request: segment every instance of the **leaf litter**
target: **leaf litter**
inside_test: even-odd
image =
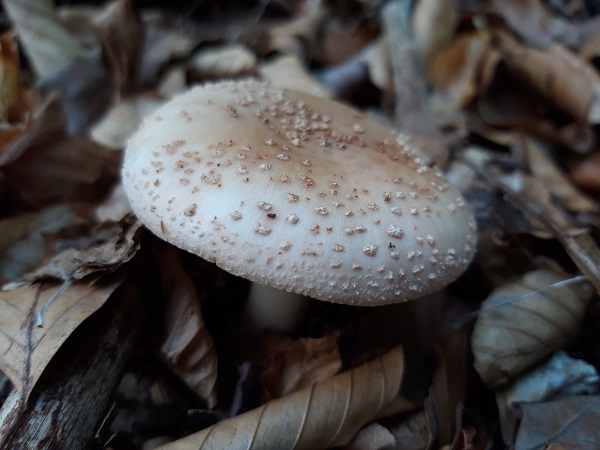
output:
[[[92,6],[44,0],[5,0],[0,41],[0,277],[0,369],[26,401],[49,363],[70,335],[107,302],[118,286],[144,266],[146,283],[152,293],[145,303],[151,314],[147,344],[133,362],[115,398],[115,409],[132,413],[128,420],[105,421],[111,438],[98,444],[106,446],[179,448],[219,448],[252,444],[262,448],[326,448],[336,445],[351,449],[397,448],[588,448],[600,445],[597,430],[597,380],[591,375],[600,365],[599,353],[591,349],[600,335],[597,310],[600,285],[598,146],[600,113],[599,36],[600,12],[593,1],[385,2],[278,1],[156,6],[155,2],[116,0]],[[158,241],[131,214],[119,183],[122,151],[143,117],[196,82],[250,77],[354,104],[397,131],[407,132],[462,191],[477,216],[480,242],[475,263],[458,281],[430,298],[373,312],[340,305],[314,304],[303,327],[294,335],[244,331],[240,326],[248,283]],[[562,374],[588,382],[589,389],[565,389],[561,396],[522,394],[529,382],[539,386],[557,355],[564,355]],[[173,411],[168,421],[160,412]]]

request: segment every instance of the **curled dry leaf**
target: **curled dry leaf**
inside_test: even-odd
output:
[[[555,447],[571,450],[586,450],[600,448],[600,428],[598,424],[600,420],[600,396],[573,396],[549,402],[526,403],[522,404],[522,418],[514,448],[521,449],[533,449],[554,448],[549,445],[561,443],[562,447]]]
[[[600,378],[594,366],[580,359],[571,358],[564,351],[558,351],[548,361],[516,379],[515,382],[503,389],[497,390],[496,395],[499,412],[501,429],[505,443],[509,445],[513,440],[514,435],[520,416],[520,405],[524,403],[547,401],[574,395],[584,395],[597,394]]]
[[[0,279],[6,280],[13,280],[22,276],[27,272],[32,270],[39,265],[44,256],[45,248],[44,234],[55,232],[75,222],[76,216],[70,207],[64,205],[58,205],[41,210],[4,219],[0,221]]]
[[[309,386],[318,381],[324,380],[336,374],[340,369],[342,365],[337,344],[337,339],[333,337],[325,337],[321,338],[301,338],[290,342],[286,347],[279,350],[274,356],[271,367],[261,376],[263,384],[271,398],[278,398],[289,394],[305,387]]]
[[[494,290],[482,304],[471,339],[475,368],[486,385],[497,385],[507,381],[571,341],[579,331],[586,307],[593,293],[592,286],[580,277],[572,278],[569,274],[556,269],[540,269],[529,272],[519,279]]]
[[[0,123],[6,122],[14,118],[16,110],[19,109],[20,97],[22,93],[18,52],[16,41],[13,33],[10,32],[0,35]]]
[[[579,121],[595,124],[600,122],[600,117],[598,103],[600,103],[600,77],[593,67],[562,46],[555,44],[544,51],[526,47],[503,35],[501,50],[504,60],[511,71],[521,77],[541,94]]]
[[[56,12],[54,4],[51,0],[8,0],[2,3],[8,14],[28,58],[36,73],[40,78],[53,73],[67,64],[77,57],[85,55],[86,50],[76,38],[68,32],[61,22]]]
[[[392,433],[385,427],[377,423],[373,423],[364,427],[355,435],[350,443],[342,448],[345,450],[382,450],[392,448],[396,448],[397,443]]]
[[[398,346],[373,361],[320,382],[282,398],[270,401],[260,407],[233,418],[224,420],[199,432],[161,447],[162,450],[202,450],[230,448],[235,449],[241,448],[306,449],[325,448],[347,443],[359,429],[397,396],[403,374],[403,349]]]
[[[573,181],[579,188],[591,191],[600,191],[600,177],[597,176],[600,172],[600,153],[594,153],[571,170],[571,177]]]
[[[94,126],[90,128],[90,136],[97,143],[112,149],[123,149],[127,141],[134,132],[138,129],[142,119],[146,116],[153,112],[166,101],[158,96],[143,94],[135,97],[123,99],[114,104],[107,112]]]
[[[333,95],[330,89],[316,80],[303,65],[298,56],[292,54],[281,56],[269,63],[263,64],[259,69],[260,76],[274,85],[283,88],[287,88],[325,98],[331,98]]]
[[[217,404],[217,356],[212,337],[205,326],[200,305],[200,300],[193,284],[178,258],[176,250],[171,247],[165,247],[159,254],[157,263],[161,274],[161,282],[163,294],[165,301],[165,320],[166,334],[163,339],[160,349],[161,358],[180,376],[191,389],[207,402],[209,409]]]
[[[209,78],[227,78],[252,74],[256,72],[257,66],[257,60],[256,55],[243,45],[237,44],[231,44],[218,47],[203,49],[193,55],[189,63],[189,67],[194,77],[202,79]]]
[[[50,278],[69,282],[82,279],[88,275],[110,272],[115,270],[125,263],[131,260],[139,248],[142,226],[140,222],[132,216],[127,216],[117,223],[107,223],[97,229],[97,236],[92,235],[92,244],[81,250],[74,247],[68,247],[49,260],[47,264],[22,278],[17,282],[11,283],[10,289],[23,284]]]
[[[119,278],[108,281],[80,282],[75,284],[46,282],[20,287],[11,291],[0,292],[0,350],[0,368],[9,378],[26,399],[46,366],[72,332],[87,318],[104,304],[121,283]],[[43,325],[38,327],[34,322],[38,323]]]

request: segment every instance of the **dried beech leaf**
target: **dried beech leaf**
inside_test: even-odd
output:
[[[600,428],[598,424],[600,420],[600,396],[575,396],[548,402],[528,403],[522,404],[522,418],[514,448],[521,449],[539,449],[548,448],[552,444],[562,444],[564,449],[573,450],[587,450],[600,448]]]
[[[600,77],[593,67],[565,48],[557,44],[553,45],[546,51],[528,48],[508,39],[503,39],[502,54],[505,62],[512,71],[521,76],[532,86],[566,112],[581,122],[600,123],[600,118],[597,114],[598,104],[600,100]]]
[[[260,76],[274,85],[279,87],[292,89],[298,91],[330,99],[333,95],[330,89],[320,83],[310,74],[296,55],[284,55],[267,64],[263,64],[259,70]]]
[[[570,279],[570,275],[559,270],[541,269],[526,273],[522,278],[495,289],[483,302],[471,338],[475,367],[486,385],[496,385],[505,382],[567,344],[577,335],[593,290],[588,282],[580,278]]]
[[[118,223],[107,223],[97,229],[99,238],[85,249],[79,249],[72,247],[67,248],[49,260],[47,264],[35,271],[28,274],[20,280],[11,284],[11,288],[36,281],[50,278],[70,282],[74,280],[80,280],[89,275],[113,271],[132,259],[139,248],[142,224],[132,216],[127,216]]]
[[[571,173],[571,177],[574,183],[579,187],[586,190],[596,191],[600,191],[600,178],[598,175],[600,172],[600,153],[594,153],[572,169]]]
[[[432,83],[436,90],[431,100],[433,108],[438,111],[459,110],[472,101],[479,92],[479,81],[481,66],[485,58],[489,58],[490,50],[490,35],[482,30],[476,33],[463,35],[457,39],[447,48],[435,55],[427,67],[427,79]]]
[[[503,389],[497,390],[496,395],[502,432],[505,443],[509,444],[513,439],[517,424],[520,418],[520,404],[527,403],[554,400],[575,395],[584,395],[597,394],[599,390],[598,385],[600,378],[594,366],[580,359],[571,358],[563,351],[557,351],[548,361],[519,377],[511,384]]]
[[[129,0],[112,0],[100,15],[94,18],[94,25],[99,35],[99,39],[102,44],[104,57],[108,62],[118,93],[123,95],[133,91],[138,80],[139,59],[143,43],[144,31],[143,25],[138,19],[133,10],[133,2]]]
[[[86,50],[63,26],[56,12],[53,2],[49,0],[4,0],[3,5],[9,16],[31,64],[39,77],[43,77],[58,70],[77,57],[85,55]]]
[[[5,33],[0,36],[0,123],[8,121],[14,118],[16,111],[20,106],[22,92],[18,52],[15,38],[13,33]]]
[[[201,450],[232,448],[260,448],[308,450],[346,444],[359,429],[395,398],[398,392],[403,374],[403,351],[401,347],[396,347],[389,352],[366,364],[345,372],[284,397],[268,402],[260,407],[233,418],[224,420],[199,432],[161,447],[164,450]]]
[[[65,340],[83,321],[102,306],[120,284],[119,279],[106,282],[65,284],[55,283],[37,283],[33,285],[21,287],[11,291],[0,292],[0,349],[0,368],[11,380],[24,397],[28,396],[46,366]]]
[[[382,450],[396,447],[397,442],[392,433],[385,427],[377,423],[373,423],[364,427],[355,435],[350,443],[343,447],[343,450]]]
[[[575,212],[590,211],[599,211],[599,206],[595,201],[576,189],[560,168],[552,161],[532,139],[526,138],[522,138],[522,144],[527,156],[527,160],[529,168],[533,176],[541,183],[568,209]]]
[[[206,401],[209,408],[213,408],[217,402],[217,356],[212,337],[205,326],[200,305],[200,300],[193,284],[178,258],[177,253],[172,247],[165,247],[158,256],[158,262],[161,273],[162,289],[166,304],[165,317],[166,334],[160,348],[160,354],[162,358],[185,382],[193,391]]]
[[[9,182],[17,189],[24,199],[34,205],[43,205],[59,201],[92,201],[103,197],[116,178],[120,167],[120,153],[108,150],[85,138],[66,138],[28,148],[17,160],[1,168]]]
[[[219,47],[204,49],[193,55],[190,62],[190,68],[194,76],[198,78],[224,78],[248,75],[256,72],[257,66],[257,60],[256,55],[243,45],[237,44],[231,44]]]
[[[90,128],[90,135],[93,140],[99,144],[114,149],[124,149],[126,143],[129,138],[139,127],[141,119],[153,112],[165,102],[165,100],[156,96],[146,95],[141,95],[136,97],[124,99],[116,103],[94,126]]]
[[[45,248],[44,233],[55,232],[73,223],[77,218],[70,207],[63,205],[58,205],[34,212],[8,218],[0,221],[0,277],[5,280],[13,280],[32,270],[38,266],[44,256]]]
[[[324,380],[334,375],[340,370],[342,364],[335,336],[321,338],[302,338],[292,341],[284,348],[279,350],[274,356],[271,367],[263,373],[261,380],[271,398],[278,398],[289,394],[305,387],[309,386],[318,381]]]

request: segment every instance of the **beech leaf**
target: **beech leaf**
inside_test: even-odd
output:
[[[233,418],[224,420],[199,432],[160,447],[163,450],[190,450],[266,448],[281,449],[308,449],[325,448],[347,443],[362,426],[374,418],[378,412],[395,399],[399,390],[404,368],[402,347],[397,346],[385,354],[368,363],[320,382],[289,395],[269,402],[257,408]]]
[[[30,286],[23,286],[8,292],[0,292],[0,368],[9,378],[24,398],[28,396],[45,368],[61,346],[71,334],[82,322],[103,305],[120,284],[120,279],[113,279],[108,282],[82,283],[37,283]],[[35,321],[39,321],[43,316],[43,326],[36,325]]]
[[[217,404],[217,356],[212,337],[205,326],[200,305],[200,300],[193,284],[178,258],[175,250],[171,247],[167,247],[159,254],[160,261],[162,289],[166,304],[165,318],[166,334],[161,344],[160,353],[162,358],[186,383],[191,389],[207,402],[209,409]]]
[[[593,293],[591,285],[582,278],[570,279],[570,275],[559,270],[540,269],[529,272],[519,279],[496,289],[484,301],[474,328],[471,342],[475,360],[474,365],[484,382],[489,385],[496,385],[506,381],[568,343],[575,337],[580,328],[589,301]]]
[[[301,338],[293,341],[287,346],[277,352],[274,356],[272,365],[262,376],[262,382],[272,398],[278,398],[310,385],[317,381],[326,379],[334,375],[340,370],[342,364],[335,336],[321,338]]]
[[[598,424],[600,420],[600,396],[573,396],[549,402],[527,403],[522,404],[523,416],[518,433],[516,443],[514,448],[526,450],[543,449],[549,444],[560,443],[569,450],[587,450],[600,447],[600,428]]]

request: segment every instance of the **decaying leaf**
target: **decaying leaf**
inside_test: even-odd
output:
[[[9,291],[0,292],[0,349],[0,368],[9,378],[26,399],[46,366],[65,340],[82,322],[103,305],[120,284],[121,280],[117,279],[87,282],[69,283],[44,282],[22,287]]]
[[[275,59],[271,63],[263,64],[259,70],[260,75],[274,85],[279,87],[292,89],[318,96],[328,98],[333,96],[331,90],[320,83],[311,75],[308,72],[300,60],[297,55],[285,55]]]
[[[189,64],[189,68],[195,78],[204,79],[225,78],[248,75],[256,72],[257,68],[257,56],[244,46],[237,44],[231,44],[214,48],[209,48],[198,51],[191,59]]]
[[[202,450],[230,448],[248,448],[307,449],[324,448],[343,444],[349,441],[359,428],[372,419],[376,414],[397,396],[403,373],[403,351],[401,347],[396,347],[385,354],[366,364],[345,372],[284,397],[269,402],[260,407],[231,419],[226,419],[211,427],[161,447],[162,450]]]
[[[14,33],[9,32],[0,35],[0,124],[15,118],[15,113],[20,107],[22,92],[18,52]]]
[[[343,447],[343,450],[380,450],[389,449],[390,447],[395,448],[397,443],[392,433],[385,427],[377,423],[372,423],[362,428],[354,437],[350,443]]]
[[[594,153],[571,170],[571,177],[574,183],[580,188],[591,191],[600,191],[600,177],[597,176],[600,172],[600,153]]]
[[[71,208],[65,205],[57,205],[45,209],[0,220],[0,279],[9,280],[14,280],[37,267],[41,262],[45,252],[44,233],[55,232],[66,226],[73,224],[76,220],[76,216]]]
[[[261,378],[264,386],[269,394],[270,398],[279,398],[320,381],[324,380],[336,374],[340,369],[342,365],[336,338],[332,337],[322,338],[301,338],[289,342],[275,354],[270,368],[264,372]]]
[[[593,293],[592,287],[583,278],[575,277],[558,269],[538,269],[525,274],[522,278],[495,289],[482,304],[473,332],[471,342],[475,361],[474,365],[486,385],[498,385],[512,378],[571,341],[578,333],[588,303]]]
[[[157,265],[160,271],[163,296],[165,300],[165,322],[166,334],[163,339],[160,349],[161,358],[178,374],[193,391],[206,401],[209,408],[213,408],[217,401],[217,356],[212,337],[205,326],[200,305],[200,300],[193,284],[178,258],[177,253],[173,247],[166,247],[159,253]]]
[[[95,229],[96,235],[89,236],[85,241],[90,243],[81,250],[72,245],[60,252],[49,260],[45,265],[23,277],[18,281],[11,284],[10,288],[40,280],[51,279],[60,280],[69,283],[75,280],[80,280],[93,274],[105,273],[114,271],[122,265],[131,260],[139,248],[142,225],[134,216],[127,216],[117,223],[107,223]]]
[[[598,425],[600,418],[600,396],[574,396],[554,401],[534,403],[526,403],[522,405],[523,415],[514,448],[523,449],[541,449],[553,444],[562,444],[562,449],[575,450],[587,450],[600,447],[600,429]]]
[[[50,0],[7,0],[2,4],[8,13],[31,64],[40,78],[57,71],[77,57],[85,55],[86,50],[76,38],[68,32],[59,19],[53,4]]]
[[[507,445],[513,442],[514,436],[521,414],[521,404],[526,403],[548,401],[575,395],[585,395],[598,394],[600,377],[594,366],[580,359],[576,359],[569,356],[563,351],[558,351],[546,362],[518,378],[511,384],[505,388],[497,390],[496,394],[500,417],[500,422],[504,440]]]

